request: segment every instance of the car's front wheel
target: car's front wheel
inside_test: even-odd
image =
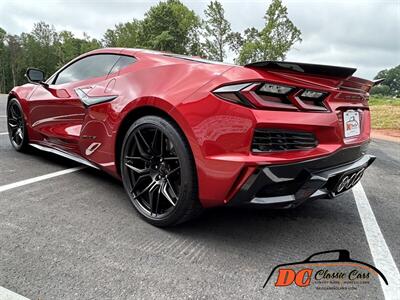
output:
[[[201,210],[201,206],[198,200],[197,191],[197,181],[194,163],[189,146],[180,129],[172,122],[157,116],[145,116],[134,122],[128,130],[123,142],[121,157],[121,173],[124,186],[134,206],[144,219],[155,226],[171,226],[185,221],[197,215]]]
[[[18,151],[23,152],[28,149],[28,136],[24,117],[22,107],[17,99],[13,98],[8,102],[7,107],[7,122],[8,130],[10,141],[13,147]]]

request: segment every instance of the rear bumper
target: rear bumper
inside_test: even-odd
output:
[[[294,207],[299,205],[308,200],[323,198],[332,198],[343,192],[352,188],[361,178],[365,169],[369,167],[376,158],[373,156],[364,154],[353,161],[341,163],[339,157],[340,153],[332,156],[298,163],[276,166],[264,166],[257,168],[255,172],[250,176],[233,198],[229,201],[229,205],[248,204],[268,205],[282,207]]]

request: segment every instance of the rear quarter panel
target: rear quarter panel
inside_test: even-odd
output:
[[[123,121],[134,111],[145,106],[154,107],[163,111],[176,121],[188,139],[191,147],[195,153],[199,146],[194,142],[192,129],[185,118],[175,107],[184,102],[188,97],[210,81],[232,67],[224,65],[207,65],[199,63],[182,61],[175,59],[171,63],[171,59],[165,60],[157,56],[151,60],[137,58],[137,62],[110,77],[110,81],[115,79],[114,88],[107,93],[117,94],[118,98],[111,102],[92,106],[88,108],[87,114],[81,135],[98,137],[96,141],[102,145],[97,151],[86,158],[101,166],[108,172],[117,175],[118,171],[115,162],[120,153],[115,153],[117,135]],[[82,147],[82,153],[85,157],[85,147]],[[87,141],[82,143],[86,145]]]

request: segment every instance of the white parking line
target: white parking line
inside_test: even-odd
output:
[[[0,299],[5,300],[29,300],[29,299],[16,293],[4,288],[0,286]]]
[[[387,278],[389,285],[386,285],[384,281],[380,278],[381,286],[386,300],[399,299],[400,291],[400,274],[380,229],[361,183],[358,183],[353,189],[353,193],[364,229],[370,249],[375,265],[385,276]]]
[[[0,132],[0,135],[8,135],[8,132]]]
[[[78,171],[86,167],[84,166],[78,166],[80,167],[76,167],[63,170],[32,178],[20,181],[14,183],[1,186],[0,187],[0,192],[1,192],[22,186],[40,181],[67,174]],[[29,300],[29,299],[16,293],[4,288],[0,286],[0,299],[5,300]]]
[[[80,167],[76,167],[63,170],[59,171],[28,179],[9,184],[1,186],[0,187],[0,192],[1,192],[15,188],[33,183],[40,181],[67,174],[78,171],[86,167],[84,166],[78,166]]]

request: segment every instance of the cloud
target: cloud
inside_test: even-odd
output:
[[[372,78],[379,70],[400,64],[400,3],[396,0],[327,0],[323,1],[313,0],[282,0],[288,8],[289,17],[302,32],[303,42],[296,44],[287,56],[287,60],[340,65],[358,67],[357,75],[367,78]],[[84,31],[91,36],[101,39],[106,29],[111,28],[117,23],[129,21],[135,18],[141,19],[146,11],[159,1],[99,0],[23,0],[1,0],[0,5],[0,27],[13,34],[30,31],[35,22],[44,21],[54,25],[57,30],[69,30],[82,37]],[[241,31],[248,27],[261,28],[264,23],[263,16],[270,1],[260,0],[220,0],[224,7],[227,19],[232,23],[232,30]],[[209,1],[182,0],[188,6],[201,16]]]
[[[400,7],[399,2],[385,1],[340,1],[316,2],[306,7],[294,1],[289,3],[288,7],[294,22],[303,32],[303,42],[290,51],[287,59],[312,61],[358,67],[357,75],[372,78],[379,70],[400,64]]]

